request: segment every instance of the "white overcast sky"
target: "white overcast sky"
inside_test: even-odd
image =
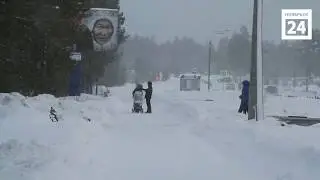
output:
[[[238,30],[241,25],[245,25],[249,26],[252,21],[252,12],[253,0],[121,0],[121,7],[126,16],[127,24],[127,29],[130,34],[137,34],[147,36],[154,36],[157,41],[161,42],[172,39],[176,36],[180,37],[185,36],[190,37],[201,43],[208,42],[209,39],[216,41],[219,36],[215,35],[215,31],[219,31],[229,27],[233,30]],[[264,0],[264,17],[263,38],[266,39],[280,41],[280,21],[282,8],[302,8],[300,9],[311,8],[313,11],[313,27],[320,27],[320,0]]]

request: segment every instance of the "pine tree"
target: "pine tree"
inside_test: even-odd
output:
[[[12,0],[8,1],[2,0],[0,10],[0,26],[5,28],[1,28],[0,33],[0,38],[1,42],[0,51],[1,55],[0,60],[1,66],[1,92],[5,92],[16,91],[26,93],[32,91],[36,94],[50,92],[57,95],[64,95],[66,87],[65,81],[68,70],[70,70],[71,64],[68,58],[68,52],[65,50],[67,46],[70,46],[73,39],[73,35],[76,29],[72,21],[80,12],[84,10],[85,0],[73,0],[63,1],[45,0],[26,1]]]
[[[79,22],[83,14],[88,8],[93,7],[92,0],[44,0],[23,1],[15,0],[0,0],[0,80],[1,84],[0,88],[0,92],[9,92],[16,91],[25,94],[29,94],[33,91],[33,95],[44,93],[48,93],[60,96],[63,96],[67,94],[69,74],[74,64],[69,58],[69,54],[73,44],[77,44],[79,49],[88,60],[83,63],[90,63],[90,69],[85,72],[90,80],[100,77],[104,72],[104,67],[109,62],[115,61],[118,55],[116,51],[112,51],[100,53],[93,51],[91,32],[79,26]],[[114,8],[119,9],[119,0],[101,0],[96,7],[107,8]],[[120,26],[118,30],[119,40],[120,45],[125,41],[125,30],[122,26],[125,20],[123,14],[120,13],[119,22]]]

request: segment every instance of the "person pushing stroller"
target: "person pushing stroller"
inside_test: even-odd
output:
[[[133,102],[133,107],[132,112],[141,113],[143,113],[143,106],[142,108],[143,102],[143,91],[145,91],[145,96],[144,96],[146,100],[147,109],[146,113],[151,113],[151,101],[153,89],[152,86],[152,82],[150,81],[148,81],[148,88],[146,89],[145,90],[141,84],[137,84],[136,88],[135,88],[132,93],[134,104]]]
[[[148,88],[143,90],[146,92],[145,97],[146,101],[147,109],[146,113],[152,113],[151,108],[151,101],[153,90],[152,86],[152,82],[150,81],[148,81]]]

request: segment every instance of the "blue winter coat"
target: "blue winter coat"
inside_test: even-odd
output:
[[[81,77],[82,79],[81,73],[82,75],[81,68],[81,64],[79,63],[75,65],[71,71],[69,79],[69,96],[79,96],[81,91]]]
[[[249,99],[249,85],[250,85],[249,81],[245,80],[242,82],[243,87],[242,88],[242,94],[240,95],[240,99],[244,101],[248,101]]]

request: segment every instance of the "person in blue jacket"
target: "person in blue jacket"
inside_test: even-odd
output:
[[[69,81],[69,96],[80,96],[81,91],[81,87],[82,71],[81,65],[82,64],[78,63],[77,64],[76,63],[71,71]]]
[[[240,106],[238,112],[241,113],[246,114],[248,111],[249,95],[249,85],[250,85],[249,81],[245,80],[242,83],[242,93],[239,97],[241,100]]]

